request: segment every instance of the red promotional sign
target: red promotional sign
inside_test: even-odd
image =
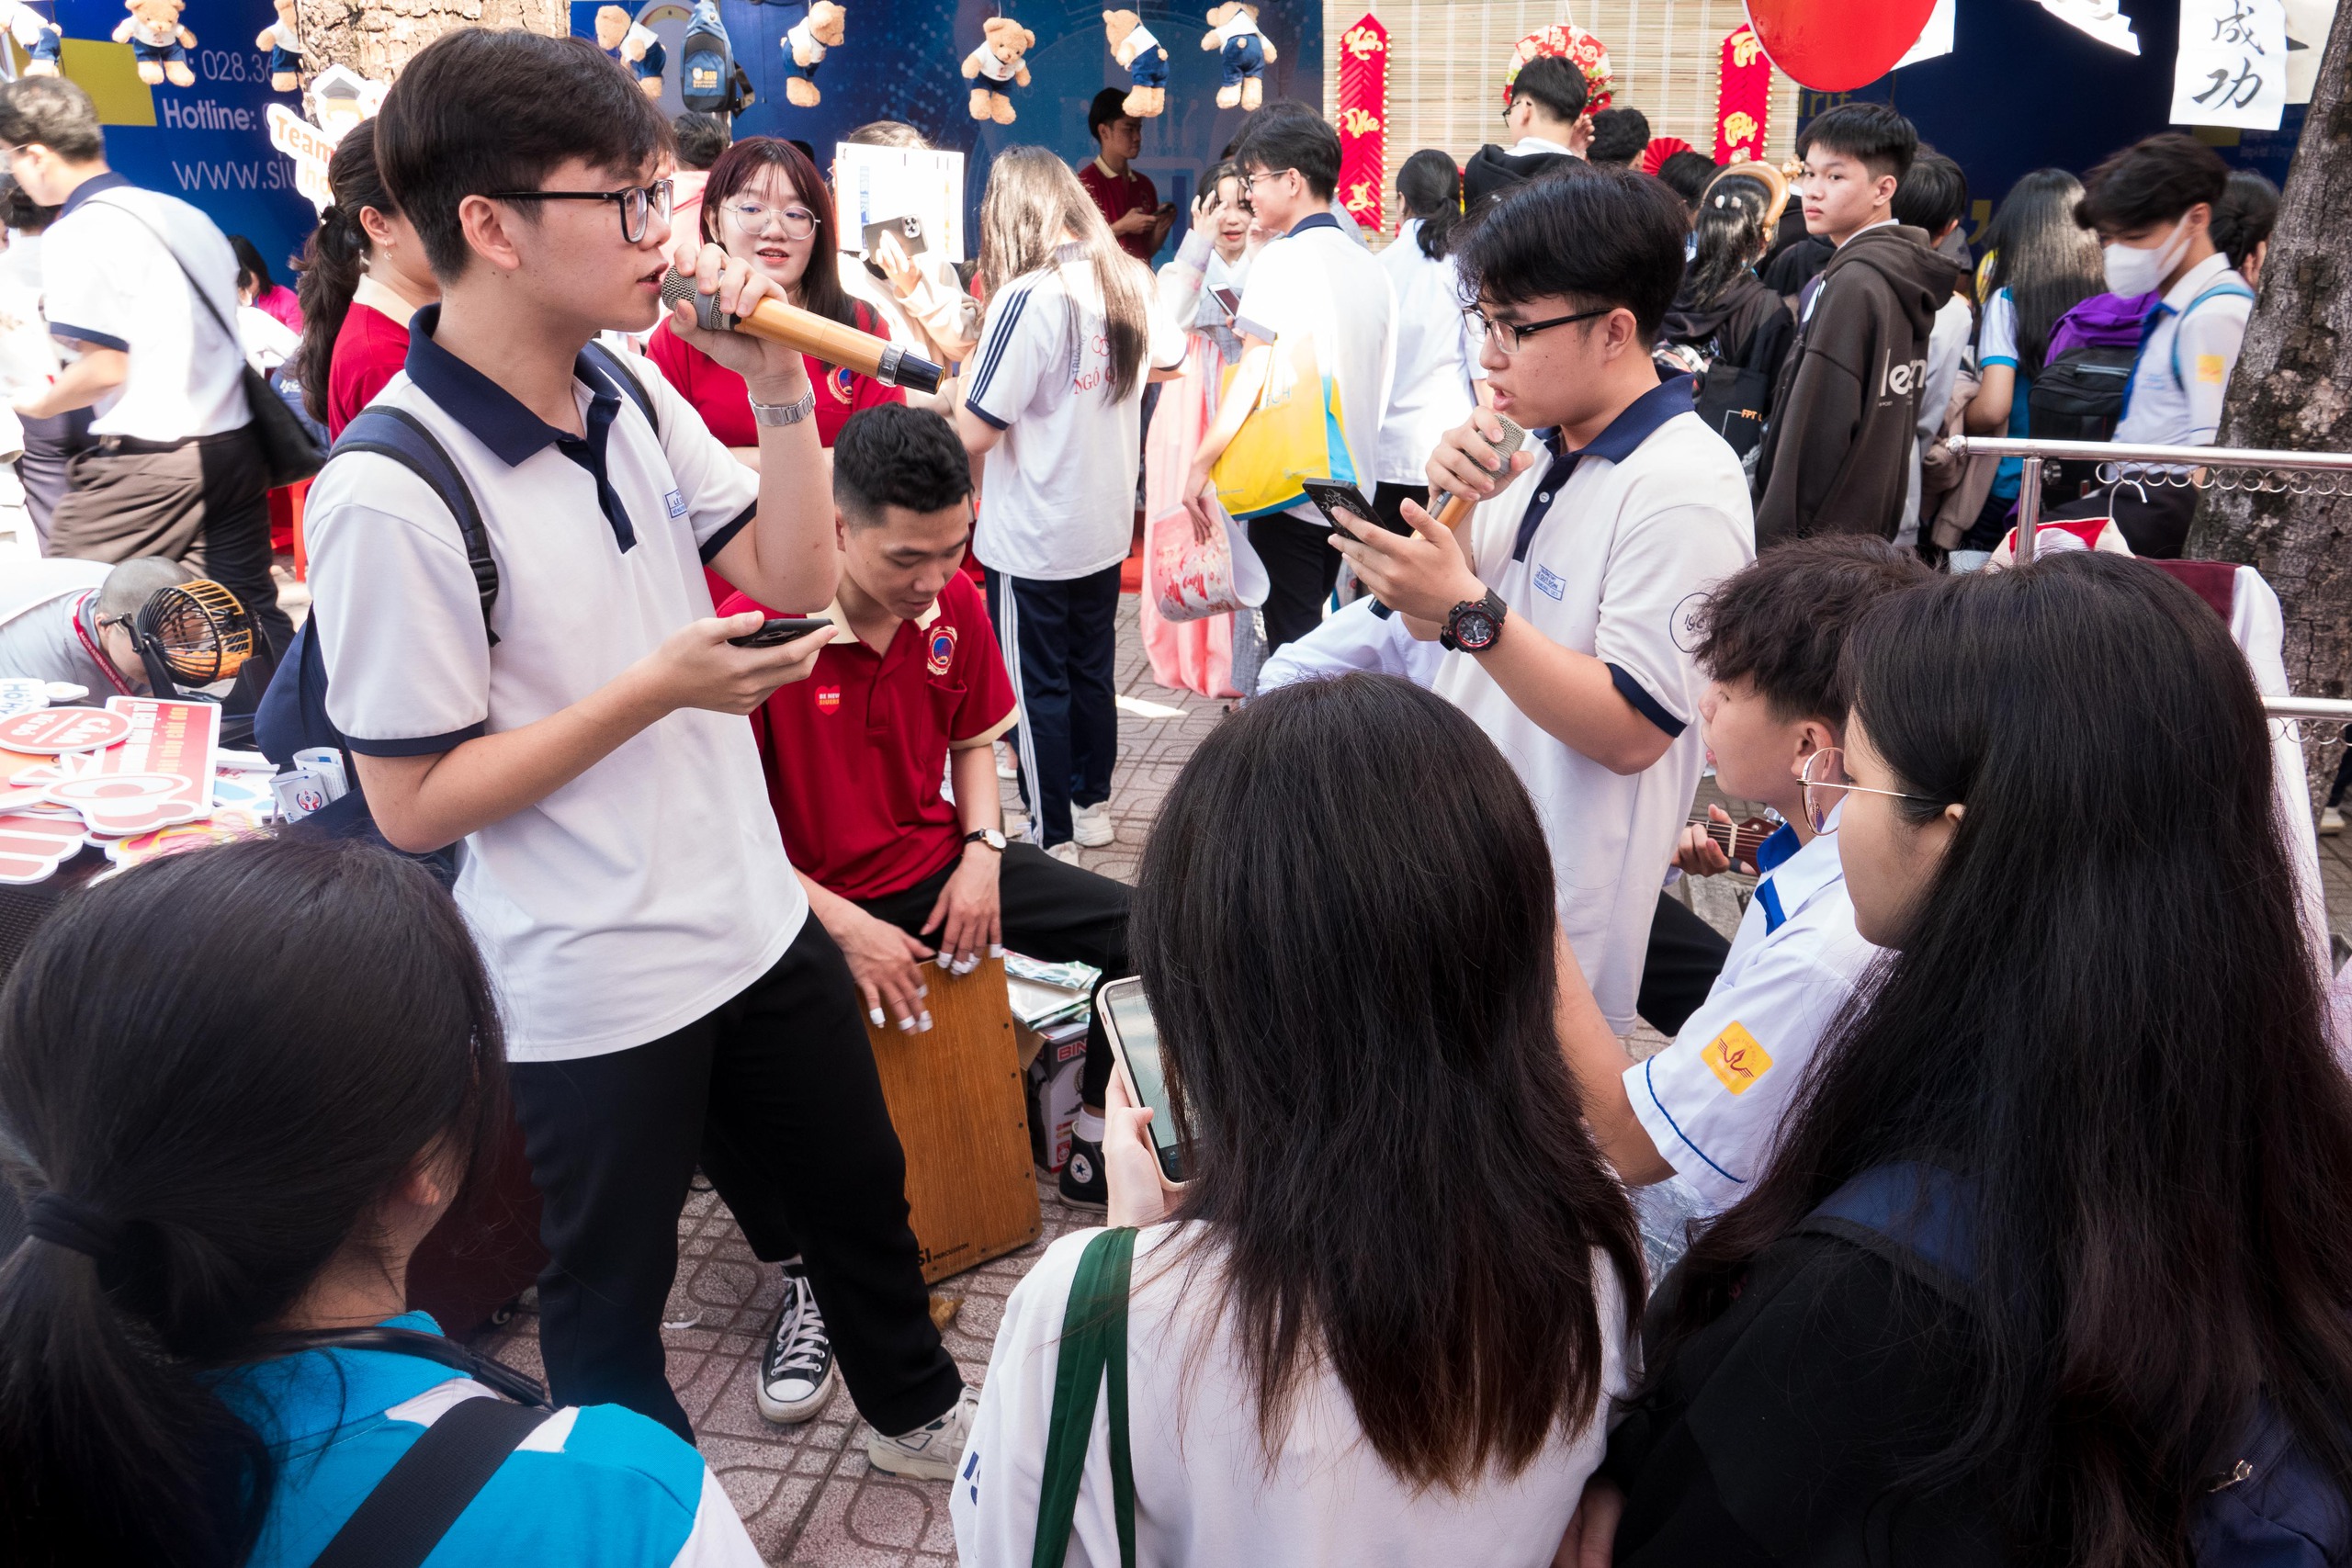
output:
[[[38,709],[0,721],[0,745],[21,752],[55,753],[96,750],[119,743],[130,733],[130,722],[120,714],[96,709],[72,706]]]
[[[1341,35],[1340,48],[1338,113],[1341,157],[1338,190],[1340,205],[1369,232],[1384,227],[1385,118],[1389,34],[1376,17],[1368,12]]]
[[[127,737],[122,744],[86,759],[71,759],[57,770],[64,775],[42,789],[45,800],[78,811],[93,832],[113,836],[124,835],[209,816],[213,808],[212,787],[220,711],[218,705],[118,696],[108,699],[107,713],[125,722]]]
[[[1747,16],[1771,62],[1804,86],[1829,93],[1862,87],[1886,74],[1919,38],[1933,11],[1935,0],[1875,0],[1860,6],[1851,0],[1747,0]]]
[[[1744,24],[1727,35],[1721,44],[1718,99],[1715,118],[1714,162],[1723,164],[1762,159],[1768,122],[1773,65],[1753,28]]]

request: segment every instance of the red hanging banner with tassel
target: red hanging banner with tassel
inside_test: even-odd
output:
[[[1763,158],[1773,66],[1753,28],[1744,23],[1725,37],[1721,47],[1718,102],[1715,118],[1715,161],[1719,165]]]
[[[1338,91],[1338,130],[1341,153],[1338,189],[1339,202],[1366,232],[1378,232],[1384,229],[1385,175],[1385,165],[1386,94],[1389,51],[1389,32],[1369,11],[1340,36]]]

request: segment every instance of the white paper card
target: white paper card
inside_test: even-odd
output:
[[[1897,69],[1951,53],[1954,48],[1954,15],[1956,0],[1936,0],[1936,4],[1917,40],[1895,64]]]
[[[910,217],[920,218],[934,249],[953,262],[966,259],[964,227],[964,155],[961,152],[840,143],[835,149],[834,188],[840,210],[836,242],[841,249],[855,252],[863,248],[865,227],[871,222]]]
[[[2134,55],[2142,52],[2129,18],[2120,13],[2114,0],[2038,0],[2046,11],[2098,40]]]
[[[2282,0],[2181,0],[2179,44],[2170,116],[2172,123],[2277,130],[2286,103],[2286,23]]]

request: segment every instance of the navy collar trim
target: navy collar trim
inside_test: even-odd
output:
[[[1630,403],[1587,446],[1572,451],[1557,451],[1558,432],[1552,434],[1555,455],[1530,501],[1519,526],[1512,558],[1523,561],[1534,533],[1580,462],[1589,456],[1601,457],[1617,464],[1625,460],[1665,423],[1693,409],[1693,380],[1685,375],[1665,380]]]
[[[1329,228],[1344,231],[1344,228],[1334,215],[1327,211],[1313,213],[1301,220],[1285,232],[1284,238],[1296,237],[1311,230],[1318,228]]]
[[[131,186],[132,182],[122,174],[110,170],[85,182],[67,197],[59,210],[59,219],[71,215],[89,199],[108,190]]]
[[[510,467],[518,466],[551,445],[579,439],[546,423],[479,370],[437,345],[434,339],[440,306],[436,303],[422,307],[412,319],[405,370],[410,378],[433,401]],[[584,354],[575,359],[574,377],[589,388],[592,396],[591,426],[594,425],[597,405],[610,404],[616,412],[620,391]]]

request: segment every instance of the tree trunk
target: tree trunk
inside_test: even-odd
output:
[[[2344,216],[2352,204],[2352,6],[2338,6],[2261,276],[2260,293],[2232,380],[2217,443],[2227,447],[2352,453],[2352,255],[2346,253]],[[2324,475],[2310,493],[2208,491],[2188,538],[2188,555],[2255,565],[2278,593],[2285,618],[2284,662],[2290,687],[2299,695],[2343,697],[2352,672],[2352,475]],[[2342,750],[2342,726],[2306,724],[2306,757],[2312,784],[2323,798]]]
[[[558,37],[570,31],[566,0],[298,0],[298,27],[306,50],[304,88],[318,70],[339,63],[371,80],[390,82],[411,57],[444,33],[466,26],[523,29]]]

